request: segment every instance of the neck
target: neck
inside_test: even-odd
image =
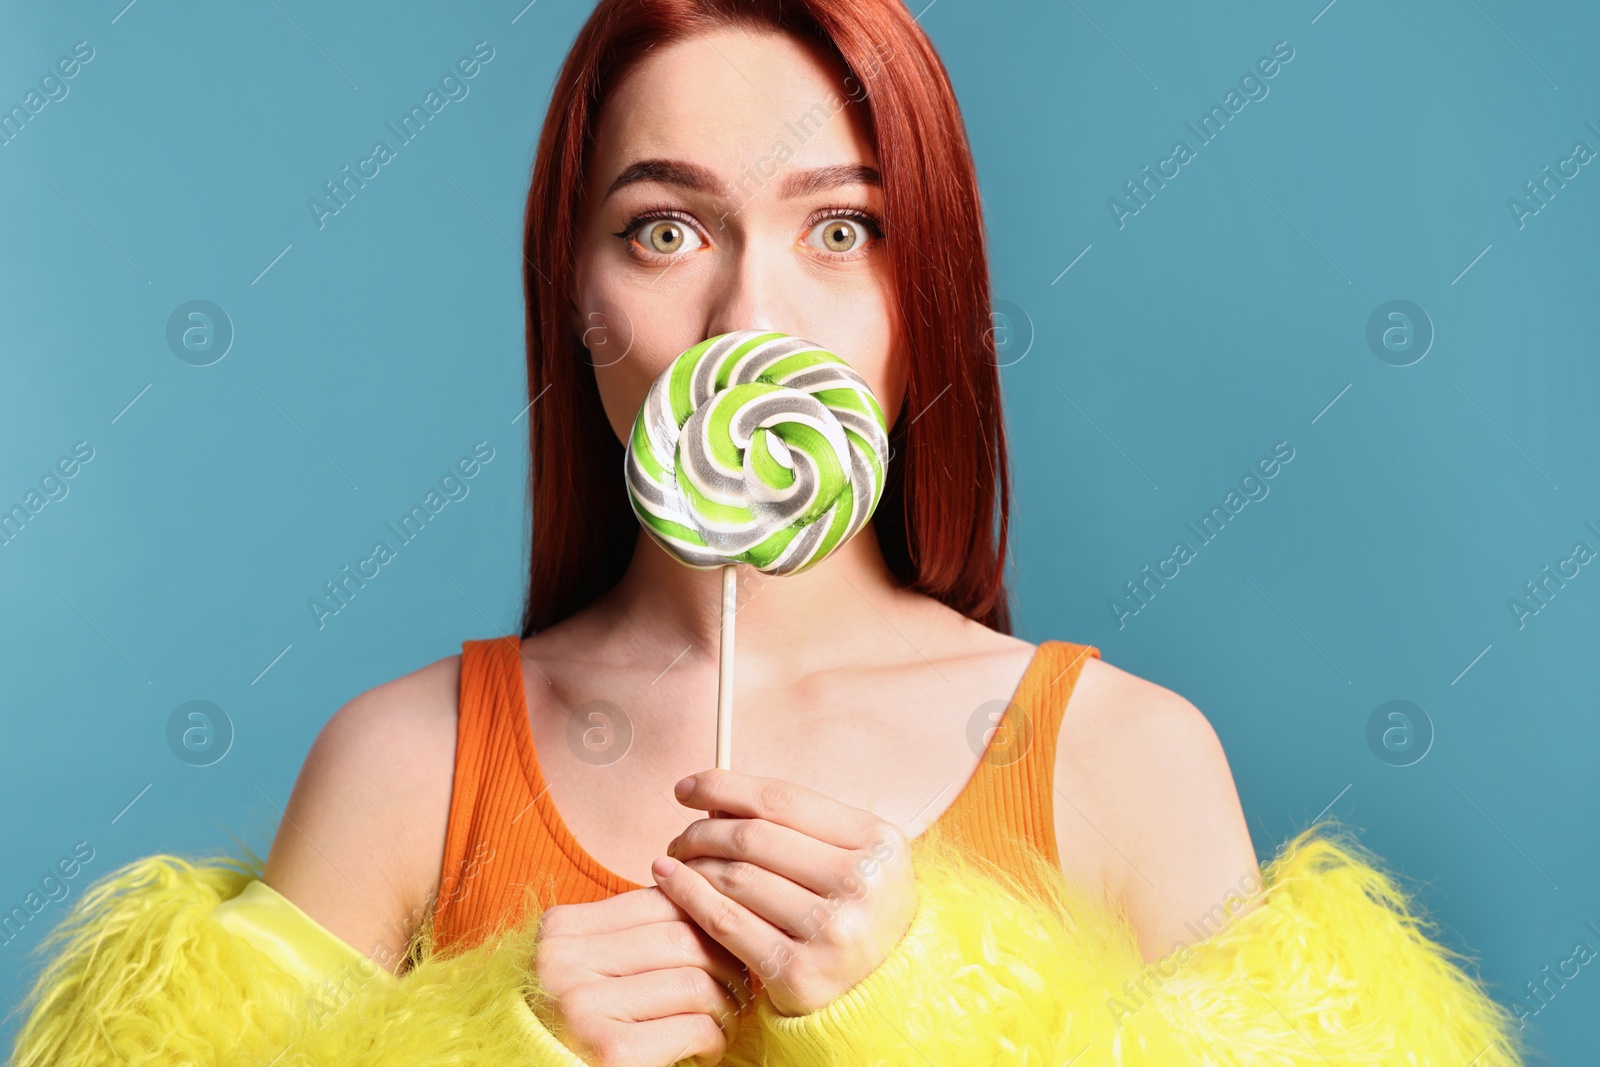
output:
[[[871,521],[823,561],[798,575],[770,576],[747,564],[734,564],[737,591],[735,645],[739,662],[769,664],[779,677],[801,676],[826,664],[855,661],[880,638],[884,619],[901,619],[904,589],[884,561]],[[640,528],[632,560],[620,583],[604,597],[609,625],[637,636],[647,655],[664,655],[663,664],[677,659],[680,668],[695,660],[714,669],[720,649],[723,568],[702,570],[683,565]],[[863,627],[873,631],[871,640],[864,640]]]

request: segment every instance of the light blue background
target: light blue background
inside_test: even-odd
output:
[[[1520,630],[1506,602],[1581,540],[1600,550],[1596,431],[1600,165],[1590,164],[1520,229],[1506,202],[1581,139],[1600,150],[1594,5],[1474,0],[1213,5],[938,1],[920,17],[951,70],[977,160],[1008,339],[1004,376],[1016,475],[1015,578],[1020,636],[1096,643],[1109,661],[1189,696],[1220,731],[1262,854],[1326,809],[1364,831],[1508,1004],[1600,924],[1595,644],[1600,622],[1600,565],[1587,566]],[[9,6],[0,19],[0,104],[14,104],[79,39],[96,55],[0,155],[0,505],[10,506],[81,439],[96,455],[0,554],[0,666],[5,724],[1,906],[8,909],[78,840],[97,853],[73,887],[151,851],[207,852],[237,833],[264,852],[307,746],[326,717],[355,693],[516,625],[524,575],[523,327],[517,240],[533,145],[556,68],[590,5],[565,0],[337,9],[301,1]],[[305,204],[481,39],[496,50],[469,88],[320,232]],[[318,631],[305,604],[482,439],[497,455],[352,604]],[[1281,439],[1296,451],[1269,488],[1122,628],[1107,603],[1178,539]],[[1215,140],[1119,230],[1106,202],[1157,160],[1279,40],[1295,54]],[[1552,1062],[1592,1061],[1600,983],[1589,965],[1529,1025]],[[192,298],[220,303],[238,331],[227,358],[202,369],[177,360],[164,340],[168,315]],[[167,717],[188,699],[216,701],[237,730],[225,759],[197,769],[168,751]],[[1437,332],[1425,359],[1396,368],[1367,347],[1368,316],[1393,298],[1418,303]],[[1367,719],[1391,698],[1421,705],[1436,734],[1420,763],[1391,767],[1367,745]],[[66,906],[53,903],[0,958],[0,1001],[15,1001],[26,950]]]

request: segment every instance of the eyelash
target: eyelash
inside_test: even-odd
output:
[[[652,204],[634,214],[614,236],[630,243],[633,235],[645,222],[666,218],[699,229],[692,217],[678,209],[666,204]],[[884,229],[881,219],[875,212],[849,207],[820,209],[812,214],[804,226],[806,232],[822,221],[838,218],[849,219],[866,225],[874,242],[883,240]],[[850,260],[865,254],[873,245],[869,244],[864,248],[834,255],[835,259]],[[641,246],[636,250],[641,254],[657,260],[672,258],[670,254],[659,253]]]

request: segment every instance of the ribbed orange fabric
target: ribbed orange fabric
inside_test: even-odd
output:
[[[532,887],[540,907],[601,900],[642,886],[607,870],[578,844],[553,804],[537,760],[523,683],[518,636],[463,641],[456,757],[440,888],[434,911],[434,932],[439,946],[471,947],[503,923],[517,924],[527,903],[526,888]],[[1053,775],[1059,720],[1087,657],[1101,655],[1096,647],[1051,640],[1038,645],[971,778],[935,822],[978,855],[1025,877],[1020,858],[1024,842],[1059,864],[1053,825]]]

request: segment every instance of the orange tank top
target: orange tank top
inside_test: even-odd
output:
[[[457,743],[440,886],[432,915],[437,946],[468,949],[501,925],[520,923],[532,897],[540,910],[557,904],[591,902],[643,887],[606,869],[579,845],[552,802],[536,755],[520,660],[520,639],[514,635],[462,642]],[[973,853],[1025,878],[1021,860],[1024,843],[1059,865],[1053,822],[1053,773],[1059,721],[1087,657],[1101,657],[1095,647],[1048,639],[1037,647],[1010,702],[995,723],[975,772],[935,823]]]

